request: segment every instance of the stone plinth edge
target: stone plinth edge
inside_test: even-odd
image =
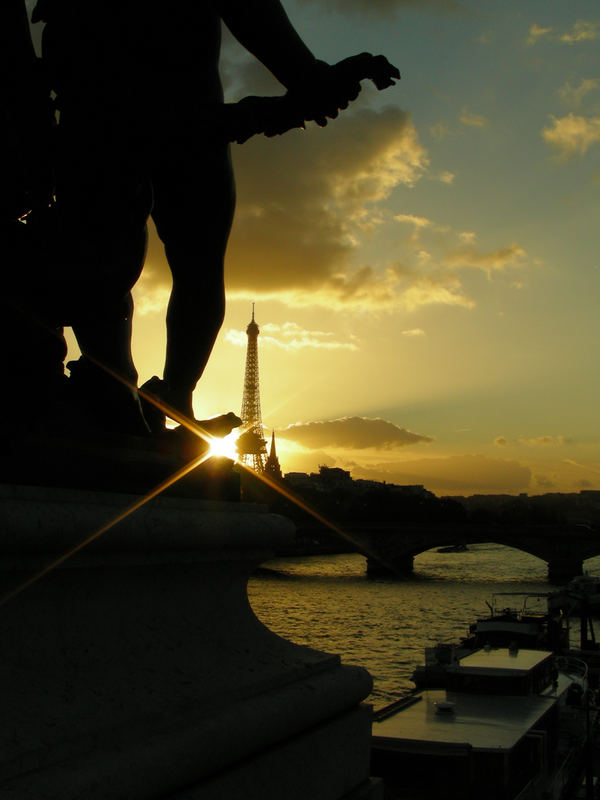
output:
[[[284,742],[296,740],[307,757],[318,752],[333,720],[351,718],[372,687],[366,670],[341,665],[338,657],[293,644],[270,632],[253,614],[245,589],[249,574],[281,539],[293,536],[293,525],[260,506],[161,497],[139,505],[139,497],[107,493],[0,486],[0,577],[3,593],[25,585],[0,607],[0,638],[3,643],[0,678],[3,724],[0,736],[0,798],[71,800],[145,800],[168,797],[187,788],[238,774],[242,786],[246,767],[276,749],[281,772],[286,771]],[[77,553],[29,584],[32,569],[55,557],[116,517],[123,519]],[[354,744],[347,753],[368,749],[364,712],[359,727],[340,723]],[[344,795],[369,776],[365,767],[355,771],[340,769],[357,779],[340,783]]]

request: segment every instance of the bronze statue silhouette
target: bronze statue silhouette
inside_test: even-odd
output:
[[[66,345],[56,307],[60,294],[56,289],[55,272],[47,256],[47,244],[52,226],[47,210],[52,197],[51,140],[54,118],[49,91],[33,49],[26,12],[22,0],[8,0],[0,5],[0,81],[2,88],[2,122],[3,142],[0,152],[2,191],[0,199],[0,238],[2,246],[2,291],[0,295],[0,335],[3,345],[3,376],[5,384],[0,395],[1,431],[14,430],[20,420],[19,429],[35,428],[44,406],[39,397],[40,386],[43,395],[58,396],[64,388],[63,360],[66,354]]]
[[[168,6],[133,0],[38,0],[32,20],[45,22],[42,59],[49,86],[55,93],[59,115],[55,161],[56,222],[62,292],[57,315],[60,323],[71,325],[82,352],[82,360],[70,366],[72,390],[80,393],[82,401],[97,405],[98,416],[121,416],[123,429],[137,434],[146,429],[135,391],[137,374],[131,355],[132,289],[143,267],[146,244],[146,220],[151,215],[164,246],[174,281],[167,312],[167,343],[163,378],[154,377],[141,389],[143,395],[161,405],[158,411],[145,404],[147,420],[154,431],[163,430],[165,408],[177,416],[193,417],[192,393],[205,368],[224,317],[225,301],[223,262],[234,211],[235,191],[229,149],[230,141],[243,142],[258,132],[273,136],[312,120],[323,126],[360,94],[360,79],[370,77],[379,89],[391,86],[400,74],[383,56],[359,55],[330,66],[316,59],[295,31],[279,0],[184,0]],[[279,98],[246,98],[238,104],[225,104],[218,69],[221,20],[236,38],[273,73],[287,91]]]

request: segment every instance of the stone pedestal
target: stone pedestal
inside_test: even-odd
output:
[[[331,800],[380,797],[378,787],[368,781],[369,707],[361,704],[372,684],[365,669],[340,665],[338,657],[291,644],[269,631],[253,614],[246,596],[247,577],[275,545],[294,535],[291,524],[260,507],[171,497],[156,497],[37,580],[25,585],[37,572],[133,506],[138,497],[88,491],[1,486],[0,573],[2,594],[9,597],[0,607],[2,726],[0,754],[0,798],[19,800],[131,800],[155,798],[186,800],[281,800]]]

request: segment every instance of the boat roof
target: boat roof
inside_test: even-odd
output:
[[[444,689],[423,691],[416,695],[420,700],[409,704],[393,715],[372,723],[373,743],[392,750],[421,752],[435,745],[472,747],[476,751],[510,751],[530,729],[534,728],[542,716],[556,704],[560,695],[566,691],[572,680],[560,674],[558,689],[553,691],[552,687],[538,695],[514,696],[485,695],[451,692]],[[436,703],[454,703],[453,711],[439,711]]]
[[[457,666],[453,668],[465,673],[482,674],[485,670],[485,674],[508,676],[513,675],[523,675],[530,671],[546,660],[553,657],[553,652],[528,649],[519,649],[515,651],[511,651],[505,648],[487,650],[483,648],[467,655],[459,660]]]

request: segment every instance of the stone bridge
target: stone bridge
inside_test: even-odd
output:
[[[521,550],[539,558],[547,563],[549,582],[563,583],[582,573],[584,560],[600,555],[600,530],[586,524],[470,524],[409,524],[407,525],[375,525],[355,531],[355,535],[365,542],[364,554],[367,558],[367,570],[369,574],[406,574],[412,572],[415,556],[430,549],[458,544],[497,543]]]

